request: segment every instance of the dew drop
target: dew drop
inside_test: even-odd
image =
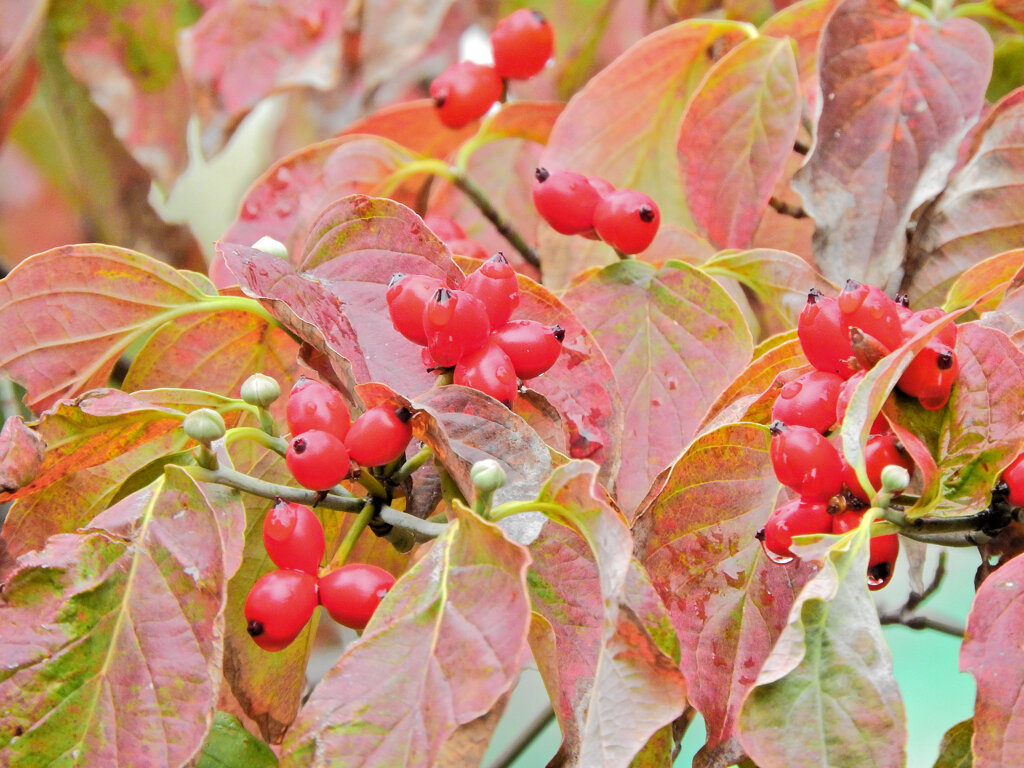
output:
[[[791,381],[783,387],[780,393],[780,397],[784,399],[791,399],[797,396],[802,391],[802,383],[798,381]]]
[[[787,556],[779,555],[769,550],[762,541],[762,548],[766,556],[774,563],[782,565],[790,563],[795,559],[793,556]]]

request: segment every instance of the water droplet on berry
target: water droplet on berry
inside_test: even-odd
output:
[[[784,399],[791,399],[797,396],[802,389],[802,383],[798,381],[791,381],[783,387],[780,393],[780,397]]]
[[[793,562],[795,558],[791,556],[778,555],[767,548],[762,541],[762,548],[766,556],[774,563],[782,565]]]

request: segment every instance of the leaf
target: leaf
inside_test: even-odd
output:
[[[964,269],[988,257],[1019,247],[1024,230],[1024,219],[1021,215],[1019,201],[1024,199],[1024,151],[1021,146],[1024,135],[1024,90],[1017,90],[997,103],[973,134],[966,162],[954,172],[942,194],[922,214],[909,246],[908,273],[903,287],[908,290],[912,302],[928,306],[941,303],[950,284]]]
[[[1015,249],[984,259],[967,268],[954,279],[949,287],[945,301],[941,307],[947,312],[970,305],[977,314],[996,309],[1006,293],[991,293],[998,286],[1005,286],[1007,290],[1017,281],[1013,280],[1024,266],[1024,249]],[[984,301],[979,303],[976,298],[984,293],[988,298]]]
[[[960,668],[974,676],[977,687],[972,743],[975,768],[984,768],[1009,765],[1016,761],[1016,744],[1020,743],[1022,725],[1021,692],[1023,684],[1021,657],[1024,652],[1024,604],[1021,587],[1024,576],[1024,558],[1017,556],[1001,567],[981,584],[968,617],[967,627],[960,655]]]
[[[954,725],[945,733],[939,748],[939,757],[933,768],[973,768],[973,758],[971,744],[973,733],[973,720],[968,719]]]
[[[385,106],[349,125],[340,135],[370,134],[384,138],[410,151],[434,158],[443,159],[453,152],[475,133],[479,126],[475,123],[460,129],[452,129],[441,123],[432,99],[419,99]]]
[[[33,430],[26,427],[22,418],[16,415],[8,418],[4,421],[0,430],[0,492],[11,493],[32,482],[42,468],[46,446],[42,438]]]
[[[314,690],[286,737],[282,753],[282,767],[401,765],[411,768],[431,766],[443,744],[458,728],[486,714],[516,680],[525,654],[529,612],[525,581],[528,551],[505,538],[501,530],[456,505],[455,517],[446,532],[434,542],[425,555],[389,592],[360,639],[348,647],[344,655]]]
[[[809,765],[861,768],[866,765],[902,766],[906,758],[906,721],[903,703],[893,673],[892,662],[866,582],[871,515],[859,527],[826,552],[821,571],[805,585],[793,606],[790,619],[760,671],[756,683],[744,701],[739,721],[741,744],[753,762],[762,766]],[[786,739],[779,739],[779,728],[785,729]]]
[[[514,412],[522,418],[534,430],[547,446],[561,454],[568,454],[569,435],[566,426],[559,413],[544,396],[530,389],[526,388],[521,390],[514,403]]]
[[[163,263],[131,251],[106,245],[79,245],[56,248],[23,260],[0,284],[0,326],[9,330],[0,337],[0,369],[27,389],[26,403],[36,411],[46,409],[58,401],[104,384],[118,358],[130,344],[158,326],[190,310],[195,311],[202,300],[211,298],[182,274]]]
[[[265,5],[214,3],[198,22],[182,34],[181,47],[188,83],[199,119],[203,151],[210,157],[220,151],[243,119],[264,98],[280,91],[308,87],[326,91],[336,86],[341,65],[341,34],[346,6],[327,0],[291,0]]]
[[[248,733],[235,716],[219,711],[214,716],[213,724],[195,768],[276,768],[278,761],[272,750],[263,742]]]
[[[621,469],[616,484],[616,496],[623,508],[631,511],[644,498],[652,479],[680,453],[694,434],[705,412],[722,390],[748,362],[753,345],[737,305],[712,278],[681,262],[669,262],[659,270],[642,262],[631,260],[610,265],[570,289],[563,297],[598,340],[615,372],[615,381],[625,406]]]
[[[679,175],[676,146],[680,118],[689,98],[717,58],[749,35],[747,25],[725,21],[695,20],[673,24],[640,40],[595,76],[574,95],[556,121],[540,164],[551,169],[567,169],[604,178],[616,186],[636,189],[652,196],[659,205],[663,224],[692,228],[692,222]],[[616,258],[609,248],[599,243],[584,243],[577,238],[566,239],[544,225],[537,229],[545,282],[555,289],[566,287],[573,275],[590,266],[606,265]]]
[[[488,713],[458,728],[455,732],[444,744],[439,753],[436,764],[448,768],[478,768],[482,763],[493,735],[506,710],[511,693],[506,693]]]
[[[795,177],[794,186],[803,198],[805,210],[816,220],[815,255],[821,272],[835,283],[850,277],[884,287],[901,267],[907,225],[913,210],[940,191],[955,162],[958,144],[980,112],[991,67],[992,40],[982,27],[967,19],[952,18],[936,26],[889,0],[844,0],[831,15],[822,36],[820,54],[822,106],[814,146],[806,165]]]
[[[742,698],[756,681],[757,672],[786,623],[795,595],[814,569],[809,564],[778,565],[767,558],[755,536],[773,508],[780,490],[768,457],[769,436],[766,428],[750,424],[729,424],[696,438],[667,474],[660,490],[640,508],[633,526],[637,554],[668,611],[681,645],[681,668],[686,678],[690,703],[703,714],[707,729],[707,750],[723,743],[733,735]]]
[[[4,643],[0,644],[0,762],[30,767],[68,761],[83,765],[121,766],[158,763],[171,768],[187,765],[199,750],[212,721],[219,686],[224,585],[224,556],[216,513],[199,487],[183,472],[174,469],[151,486],[123,500],[94,520],[94,532],[53,536],[43,551],[20,558],[19,569],[6,584],[0,610]]]
[[[365,0],[365,5],[361,10],[361,30],[360,51],[362,62],[362,75],[368,88],[374,88],[391,79],[419,57],[436,37],[452,4],[451,0]]]
[[[5,29],[0,38],[0,146],[4,141],[12,125],[34,89],[38,69],[33,60],[34,47],[45,20],[48,3],[43,0],[20,0],[5,4]]]
[[[501,139],[520,139],[539,144],[547,143],[554,124],[565,105],[560,102],[538,101],[516,101],[503,104],[498,111],[486,117],[480,128],[478,141],[493,141]]]
[[[678,646],[665,612],[645,575],[632,559],[631,537],[622,516],[609,504],[602,489],[596,483],[596,467],[588,462],[573,462],[555,470],[538,499],[563,510],[548,513],[552,519],[530,549],[535,561],[529,577],[535,617],[530,640],[564,734],[559,756],[569,765],[627,765],[658,731],[681,714],[685,704],[685,685],[673,658]]]
[[[818,81],[818,51],[821,34],[829,17],[840,0],[802,0],[780,10],[769,18],[761,27],[761,34],[777,38],[791,38],[795,45],[801,92],[813,113],[819,96]]]
[[[691,98],[681,120],[677,143],[679,164],[690,210],[699,228],[713,244],[723,248],[749,247],[756,227],[783,172],[799,128],[802,105],[798,84],[797,64],[791,41],[759,37],[740,43],[716,62]]]

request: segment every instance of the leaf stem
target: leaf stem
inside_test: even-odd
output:
[[[331,567],[336,568],[346,563],[356,542],[376,513],[376,506],[372,499],[367,499],[365,503],[345,535],[334,556],[331,560]]]
[[[510,768],[521,755],[546,728],[554,718],[554,711],[548,702],[542,711],[537,714],[529,723],[526,728],[515,737],[489,765],[488,768]]]
[[[382,183],[379,189],[380,194],[385,197],[390,196],[402,181],[413,175],[422,174],[438,175],[452,182],[456,172],[451,166],[440,160],[429,158],[422,158],[404,164],[389,175]]]
[[[385,503],[389,501],[388,494],[382,483],[367,469],[363,469],[353,475],[353,479],[361,485],[375,498],[379,499]]]
[[[265,447],[283,457],[286,453],[288,442],[283,438],[273,436],[261,429],[253,427],[236,427],[227,431],[225,435],[225,445],[229,445],[240,439],[248,439]]]
[[[557,503],[532,500],[530,501],[521,501],[507,502],[492,509],[488,517],[491,521],[495,522],[515,514],[532,511],[539,511],[549,516],[560,518],[565,515],[565,508]]]
[[[264,481],[222,466],[215,470],[211,470],[196,466],[191,466],[184,469],[196,479],[203,482],[220,484],[261,497],[271,499],[281,498],[287,501],[344,512],[356,512],[362,509],[365,500],[357,497],[345,497],[333,492],[324,495],[316,491],[291,487]]]
[[[432,458],[433,452],[429,446],[424,446],[421,450],[390,475],[389,479],[397,485],[403,482],[407,479],[426,462]]]
[[[504,238],[517,250],[524,260],[535,267],[540,268],[541,264],[538,254],[525,240],[509,221],[503,217],[491,203],[484,192],[465,174],[455,169],[451,169],[453,174],[449,180],[475,204],[480,212],[484,215]]]
[[[379,512],[381,520],[388,524],[409,530],[417,534],[418,539],[428,540],[441,535],[448,529],[449,523],[437,523],[422,519],[384,505]]]
[[[988,2],[969,2],[954,7],[949,14],[953,17],[977,17],[986,18],[1004,24],[1020,34],[1024,34],[1024,24]]]

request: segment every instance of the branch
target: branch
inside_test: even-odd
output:
[[[930,629],[961,638],[964,636],[964,628],[938,619],[923,615],[915,615],[915,610],[926,600],[936,592],[946,573],[946,565],[947,559],[946,552],[942,552],[939,557],[939,561],[931,581],[926,587],[923,592],[910,594],[904,604],[897,610],[879,614],[879,620],[881,625],[891,625],[898,624],[915,630]]]
[[[475,204],[480,211],[521,255],[526,261],[535,267],[540,268],[540,260],[538,255],[511,223],[502,216],[494,207],[483,191],[462,172],[456,171],[450,180],[459,189]]]
[[[903,523],[900,528],[900,534],[912,539],[928,543],[946,546],[977,546],[985,543],[1006,527],[1014,518],[1014,508],[1005,503],[998,495],[994,493],[991,505],[980,512],[970,515],[945,518],[939,517],[923,517]]]
[[[196,466],[191,466],[186,469],[195,479],[204,482],[221,484],[254,495],[269,499],[281,499],[314,507],[320,507],[345,512],[358,512],[363,508],[364,500],[354,496],[344,496],[331,492],[325,493],[267,482],[222,466],[215,470],[211,470]]]
[[[808,215],[801,206],[790,204],[776,197],[772,196],[769,200],[769,206],[778,212],[784,215],[790,216],[796,219],[808,218]]]
[[[554,718],[554,712],[549,702],[542,711],[536,715],[523,731],[516,736],[513,740],[490,764],[487,768],[510,768],[517,759]]]

